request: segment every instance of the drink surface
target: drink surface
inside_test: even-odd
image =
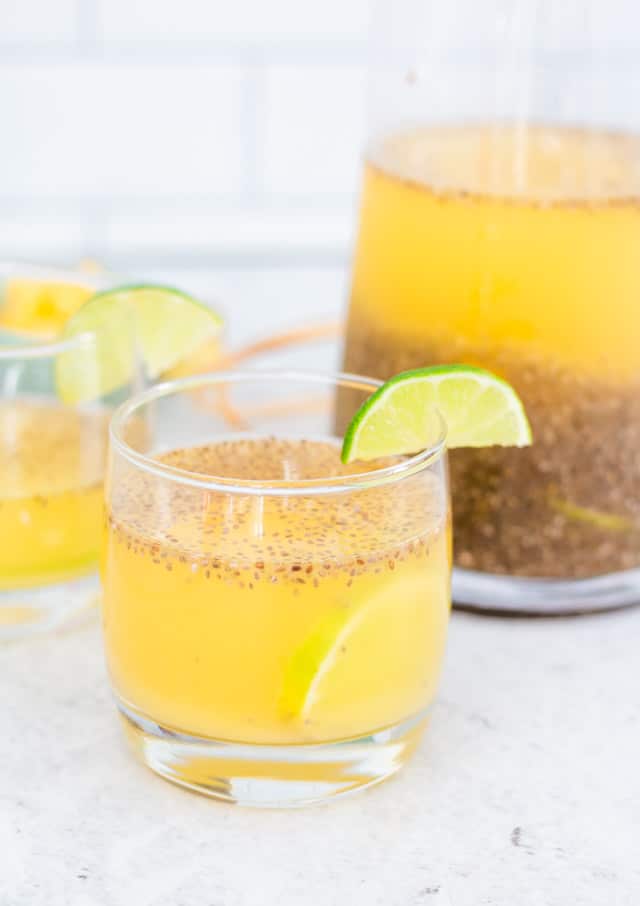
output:
[[[174,483],[151,502],[150,491],[157,479],[138,471],[121,477],[110,490],[111,509],[104,565],[104,619],[108,662],[115,688],[124,703],[164,726],[195,735],[252,743],[317,742],[361,735],[421,712],[432,698],[442,658],[449,607],[449,560],[446,500],[433,475],[421,473],[390,486],[326,496],[255,496],[210,492]],[[164,454],[162,461],[199,474],[286,482],[289,488],[301,479],[351,474],[364,468],[340,464],[338,448],[328,442],[260,439],[228,441]]]
[[[0,401],[0,536],[3,540],[0,556],[0,589],[8,589],[68,579],[92,568],[98,557],[102,527],[102,482],[106,443],[107,419],[103,413],[81,413],[36,399],[21,398],[19,401]]]
[[[540,127],[477,126],[442,129],[419,129],[385,139],[371,152],[365,171],[359,236],[355,258],[345,363],[345,370],[384,378],[410,367],[459,361],[491,368],[515,386],[524,403],[533,428],[534,444],[530,450],[454,451],[451,458],[457,563],[491,572],[539,576],[585,576],[638,565],[640,502],[637,454],[640,431],[640,139],[631,136]]]

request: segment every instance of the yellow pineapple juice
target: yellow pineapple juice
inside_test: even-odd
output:
[[[215,493],[175,483],[165,494],[153,476],[137,471],[115,476],[109,489],[108,534],[103,564],[105,641],[111,678],[122,706],[168,730],[212,739],[265,744],[317,743],[361,736],[423,714],[433,697],[443,655],[449,608],[449,542],[446,494],[431,474],[407,477],[403,491],[397,485],[324,496],[255,496]],[[265,439],[224,441],[163,454],[160,461],[200,475],[290,481],[349,474],[381,464],[343,466],[332,442]]]
[[[107,420],[103,413],[82,414],[38,399],[21,398],[17,400],[0,401],[0,584],[0,591],[66,580],[95,568],[100,546],[102,527],[102,480],[105,455]]]
[[[521,131],[507,126],[422,129],[387,137],[372,149],[365,169],[358,242],[355,256],[345,359],[346,371],[386,378],[403,369],[435,363],[464,362],[491,368],[512,383],[522,398],[533,428],[534,442],[531,450],[464,450],[451,453],[456,559],[460,565],[492,572],[540,576],[579,577],[640,565],[640,478],[637,455],[640,428],[640,139],[631,136],[536,127]]]

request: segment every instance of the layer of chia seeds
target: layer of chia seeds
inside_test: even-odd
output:
[[[415,338],[372,328],[352,318],[346,344],[345,371],[384,378],[408,368],[451,362],[474,362],[495,371],[515,386],[523,401],[533,429],[534,443],[529,449],[453,450],[450,455],[453,502],[455,562],[458,566],[493,573],[535,577],[581,578],[640,566],[640,381],[616,384],[570,372],[510,350],[478,350],[452,341],[426,340],[417,344]],[[352,414],[352,402],[344,395],[338,402],[338,424],[343,427]]]
[[[0,500],[32,497],[44,502],[49,497],[93,487],[103,480],[104,468],[106,457],[109,414],[103,411],[81,412],[38,398],[0,401]]]
[[[170,571],[179,569],[251,589],[260,582],[320,585],[322,580],[340,575],[348,586],[360,575],[393,571],[401,561],[428,557],[435,539],[445,530],[447,514],[444,490],[434,475],[426,471],[382,487],[325,496],[268,497],[214,492],[159,478],[139,470],[129,470],[112,486],[108,516],[114,539],[136,555],[147,557],[151,564]],[[260,480],[294,480],[352,474],[382,467],[382,462],[344,466],[339,460],[339,449],[332,443],[265,438],[226,441],[167,453],[157,459],[163,462],[200,475]]]

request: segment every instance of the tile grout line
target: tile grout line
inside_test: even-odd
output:
[[[97,43],[100,30],[99,16],[95,0],[75,0],[76,6],[76,50],[82,51]]]
[[[360,68],[366,61],[365,49],[359,44],[351,45],[336,43],[309,42],[289,45],[273,43],[256,44],[233,41],[216,40],[151,42],[142,40],[127,42],[108,42],[101,37],[98,18],[86,12],[91,5],[90,0],[77,0],[76,39],[71,41],[0,41],[0,65],[65,65],[89,61],[106,65],[126,63],[143,66],[160,64],[190,66],[207,62],[214,66],[255,66],[264,65],[279,66]]]
[[[251,214],[257,211],[270,216],[288,216],[307,212],[311,204],[315,214],[324,215],[340,214],[352,208],[356,195],[355,190],[348,192],[324,193],[304,192],[289,194],[281,193],[276,200],[267,195],[250,199],[241,193],[234,195],[222,195],[214,193],[158,196],[154,195],[121,195],[111,194],[107,200],[111,207],[110,214],[132,215],[179,210],[180,214],[190,215],[207,214],[215,216],[210,206],[214,205],[220,214]],[[68,214],[82,213],[85,209],[105,204],[105,197],[85,194],[81,196],[67,195],[36,196],[32,195],[8,195],[0,192],[0,204],[5,212],[35,214],[47,213],[53,211]]]

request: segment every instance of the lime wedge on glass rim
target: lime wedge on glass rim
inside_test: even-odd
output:
[[[355,414],[345,434],[342,451],[343,462],[415,453],[432,445],[441,435],[443,418],[447,428],[447,446],[452,447],[525,446],[531,443],[531,430],[521,401],[510,385],[490,372],[467,365],[429,367],[406,372],[393,377],[370,396]],[[340,608],[326,615],[297,647],[285,665],[280,700],[281,714],[295,720],[309,720],[338,680],[333,674],[339,666],[341,657],[348,658],[350,650],[369,622],[379,618],[381,607],[407,608],[407,614],[416,603],[416,590],[406,583],[402,588],[382,588],[379,594],[360,601],[350,609]]]
[[[512,386],[489,371],[468,365],[439,365],[404,372],[393,377],[372,394],[355,414],[345,433],[342,450],[343,463],[381,457],[416,453],[432,445],[438,438],[440,422],[437,413],[446,422],[447,447],[528,446],[532,440],[531,429],[522,403]]]
[[[222,322],[220,315],[188,294],[170,287],[149,285],[130,285],[107,290],[94,295],[66,322],[61,339],[69,339],[84,334],[94,337],[95,342],[73,346],[59,355],[56,365],[56,384],[59,397],[66,403],[71,404],[98,399],[129,384],[133,380],[137,360],[143,365],[147,377],[152,380],[189,358],[205,344],[220,333]]]

